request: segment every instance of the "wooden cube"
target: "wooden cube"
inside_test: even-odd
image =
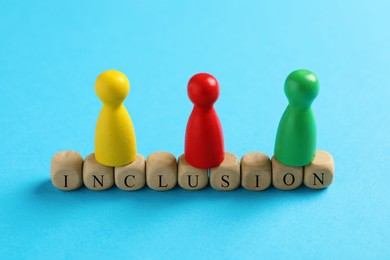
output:
[[[178,165],[178,185],[184,189],[191,190],[198,190],[202,189],[207,186],[208,182],[208,169],[201,169],[191,166],[186,160],[184,155],[179,156]]]
[[[83,174],[84,185],[89,189],[99,191],[108,189],[112,187],[114,183],[114,167],[105,166],[97,162],[94,154],[91,154],[86,157],[84,161]]]
[[[138,190],[144,187],[146,180],[145,164],[145,160],[143,156],[137,153],[135,160],[131,163],[125,166],[117,167],[114,168],[115,183],[117,187],[123,190],[127,190],[129,191],[133,190]]]
[[[80,188],[83,183],[82,174],[83,163],[83,159],[79,152],[72,151],[64,151],[57,153],[52,157],[51,164],[51,179],[52,183],[56,188],[67,191],[74,190]]]
[[[215,190],[228,191],[236,189],[240,186],[240,164],[238,159],[236,155],[233,154],[226,151],[224,160],[221,165],[210,169],[210,184]]]
[[[267,189],[271,185],[272,181],[272,171],[271,162],[268,156],[262,153],[258,152],[252,152],[243,156],[241,160],[241,185],[246,189],[254,191],[259,191]]]
[[[334,160],[331,154],[327,152],[323,151],[316,151],[315,157],[312,163],[304,167],[304,185],[310,188],[315,189],[322,189],[328,187],[333,181],[335,168],[334,164]]]
[[[177,172],[177,164],[176,159],[174,155],[168,152],[154,152],[147,157],[146,164],[146,182],[148,186],[152,189],[159,191],[164,191],[173,189],[176,186],[178,177]]]
[[[276,188],[283,190],[292,190],[297,188],[302,185],[303,179],[303,167],[297,167],[285,165],[280,162],[274,157],[273,157],[271,162],[272,166],[272,174],[273,186]]]

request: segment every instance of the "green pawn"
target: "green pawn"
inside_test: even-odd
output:
[[[274,154],[276,159],[283,164],[290,166],[304,166],[309,164],[314,160],[316,149],[316,125],[314,115],[311,106],[312,103],[317,96],[319,91],[319,83],[315,74],[307,70],[298,70],[291,73],[286,80],[284,90],[289,102],[289,103],[280,121],[276,138]]]

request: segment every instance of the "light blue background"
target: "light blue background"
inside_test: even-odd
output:
[[[390,131],[389,102],[390,94],[389,1],[211,1],[121,1],[113,3],[96,1],[15,1],[1,0],[0,7],[0,253],[2,259],[21,258],[102,258],[106,257],[147,258],[298,258],[390,258],[390,178],[389,169]],[[195,193],[178,188],[169,192],[156,192],[146,188],[137,192],[125,192],[116,188],[103,192],[93,192],[85,188],[72,192],[58,191],[50,184],[49,169],[53,153],[66,149],[78,151],[84,156],[92,152],[95,124],[101,105],[94,92],[94,82],[99,73],[108,69],[116,69],[126,73],[131,83],[131,91],[125,103],[137,132],[138,152],[146,156],[154,151],[169,151],[178,156],[183,152],[185,127],[192,107],[186,92],[186,84],[192,75],[199,72],[210,72],[220,81],[221,93],[216,108],[223,126],[226,150],[241,156],[250,151],[262,151],[271,156],[278,122],[287,104],[283,91],[284,80],[291,71],[301,68],[310,69],[318,75],[321,85],[320,93],[313,106],[316,115],[318,131],[318,148],[328,151],[334,156],[336,164],[335,182],[325,191],[314,191],[304,188],[289,192],[272,189],[258,193],[241,189],[233,192],[218,192],[209,188]]]

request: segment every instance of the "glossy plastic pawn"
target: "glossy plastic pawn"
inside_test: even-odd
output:
[[[291,73],[286,80],[284,90],[289,102],[289,103],[280,121],[276,138],[274,155],[277,160],[282,163],[289,166],[304,166],[309,164],[314,160],[316,149],[316,125],[313,110],[312,112],[311,104],[317,96],[319,91],[319,83],[315,74],[307,70],[298,70]]]
[[[219,85],[217,81],[212,75],[205,73],[201,73],[193,76],[188,83],[188,95],[190,99],[194,104],[194,107],[188,121],[185,139],[185,151],[184,155],[186,160],[191,166],[202,169],[206,169],[219,166],[224,161],[224,142],[222,128],[219,118],[213,106],[219,96]]]
[[[134,161],[137,155],[136,148],[136,140],[133,125],[130,117],[123,103],[130,89],[130,85],[126,76],[121,72],[113,70],[109,70],[99,75],[96,81],[95,88],[96,93],[103,103],[103,107],[100,113],[97,123],[95,137],[95,156],[97,161],[101,164],[114,167],[127,165]]]

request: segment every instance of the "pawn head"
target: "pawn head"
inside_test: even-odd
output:
[[[102,101],[104,104],[113,106],[120,105],[124,100],[129,92],[130,86],[129,82],[126,76],[122,73],[118,71],[114,70],[109,70],[102,73],[97,77],[95,85],[95,91],[97,95]]]
[[[309,107],[317,96],[319,91],[319,82],[315,74],[307,70],[297,70],[288,75],[286,80],[284,90],[290,104],[301,107]]]
[[[215,103],[219,96],[219,86],[218,82],[215,77],[209,74],[205,73],[200,73],[193,76],[189,81],[187,91],[190,99],[196,106],[203,107],[211,107]]]

